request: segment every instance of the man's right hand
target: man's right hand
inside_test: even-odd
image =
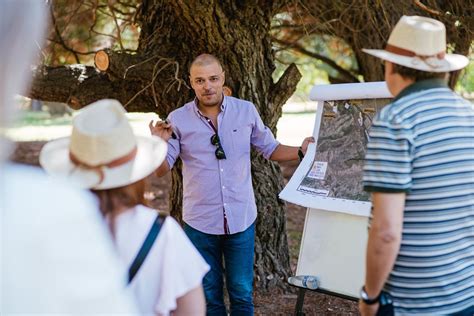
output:
[[[157,121],[155,124],[153,120],[151,120],[149,124],[149,128],[152,135],[157,136],[161,138],[165,141],[168,141],[172,136],[173,132],[171,124],[167,123],[167,121]]]

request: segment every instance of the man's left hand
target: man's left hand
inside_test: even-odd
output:
[[[379,307],[379,303],[374,303],[376,304],[369,305],[365,303],[361,300],[359,300],[359,309],[361,316],[372,316],[376,315],[377,311]]]
[[[306,155],[307,150],[308,146],[310,143],[314,143],[315,141],[314,137],[306,137],[303,142],[301,146],[301,149],[304,155]]]

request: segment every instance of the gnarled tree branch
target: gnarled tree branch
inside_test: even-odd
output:
[[[341,75],[341,79],[345,82],[359,82],[358,78],[354,74],[338,65],[335,61],[327,57],[310,51],[305,48],[299,44],[295,42],[289,42],[281,40],[277,38],[273,38],[274,41],[278,43],[286,46],[286,48],[292,49],[296,51],[304,54],[310,57],[320,60],[337,71]]]
[[[282,114],[282,107],[284,103],[288,100],[295,91],[298,83],[302,76],[298,69],[293,62],[285,71],[276,83],[272,87],[270,91],[270,101],[268,105],[268,112],[266,113],[271,113],[271,117],[266,120],[268,126],[272,131],[276,131],[276,126],[278,121]]]

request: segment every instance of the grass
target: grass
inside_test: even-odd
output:
[[[72,128],[72,121],[75,114],[71,115],[57,116],[52,116],[47,112],[41,112],[23,111],[20,119],[15,122],[12,127],[6,130],[6,136],[15,141],[45,141],[57,138],[69,136]],[[149,135],[148,125],[149,121],[158,119],[157,115],[153,113],[127,113],[127,116],[134,131],[137,135]]]
[[[19,127],[30,126],[64,126],[71,125],[72,120],[72,116],[67,115],[61,116],[52,116],[47,112],[41,112],[23,111],[21,119],[17,120],[17,122],[13,126],[17,128]]]
[[[23,111],[19,119],[14,123],[12,127],[6,130],[6,136],[15,141],[45,141],[57,138],[69,136],[71,132],[71,126],[74,115],[52,116],[47,112],[41,112]],[[299,146],[304,138],[312,134],[314,121],[315,112],[284,112],[277,125],[277,139],[281,142],[287,145]],[[149,135],[148,124],[150,120],[157,120],[158,116],[154,113],[126,113],[134,132],[138,135]]]

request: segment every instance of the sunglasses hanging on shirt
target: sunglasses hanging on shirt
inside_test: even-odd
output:
[[[221,144],[220,139],[217,133],[217,130],[211,120],[207,117],[205,117],[205,118],[214,131],[216,133],[215,134],[211,136],[210,140],[211,144],[217,147],[215,151],[215,155],[218,160],[226,159],[226,155],[224,150]]]
[[[215,155],[218,160],[225,159],[226,159],[226,156],[223,148],[222,148],[218,134],[217,133],[213,135],[210,140],[212,145],[216,146]]]

